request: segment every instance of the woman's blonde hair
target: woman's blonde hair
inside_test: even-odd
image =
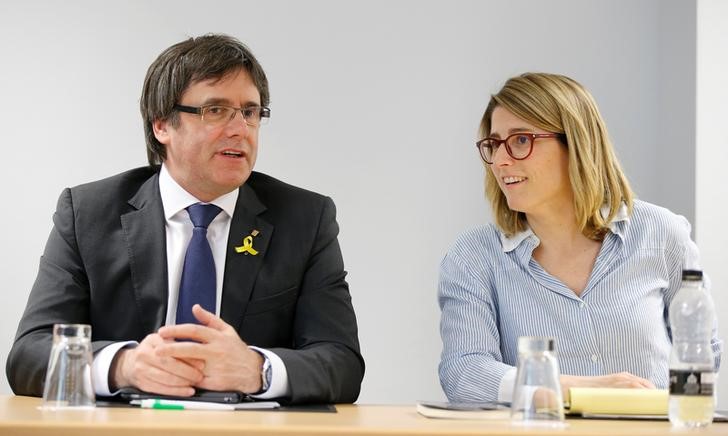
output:
[[[592,96],[582,85],[565,76],[545,73],[526,73],[509,79],[498,93],[492,96],[481,122],[480,131],[482,139],[490,135],[492,114],[496,107],[501,106],[525,121],[543,130],[565,135],[569,158],[568,170],[571,187],[573,193],[576,222],[584,235],[595,240],[601,240],[608,230],[608,225],[617,213],[623,201],[627,205],[628,211],[632,211],[633,193],[616,157],[603,120]],[[510,236],[526,228],[526,218],[524,213],[511,210],[489,165],[485,163],[486,169],[485,183],[487,196],[495,216],[496,223],[505,234]],[[605,205],[610,208],[607,217],[601,217],[600,208]]]

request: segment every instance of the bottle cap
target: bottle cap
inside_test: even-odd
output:
[[[522,336],[518,338],[518,353],[533,352],[544,352],[546,351],[553,352],[555,347],[555,341],[553,337],[542,337],[526,336]]]
[[[682,271],[682,280],[694,281],[698,281],[702,280],[703,276],[703,272],[700,270],[695,270],[687,269]]]

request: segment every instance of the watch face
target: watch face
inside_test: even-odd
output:
[[[269,358],[265,355],[265,360],[263,365],[261,377],[262,379],[262,390],[267,391],[270,385],[272,376],[271,366]]]

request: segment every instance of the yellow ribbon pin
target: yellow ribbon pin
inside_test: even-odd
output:
[[[243,240],[243,245],[241,246],[234,247],[237,253],[244,253],[247,255],[248,253],[254,256],[258,254],[258,251],[253,248],[253,236],[257,236],[259,232],[255,230],[250,234],[252,235],[246,236]]]

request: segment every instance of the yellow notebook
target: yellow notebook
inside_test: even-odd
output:
[[[568,410],[570,414],[595,415],[668,415],[668,389],[630,389],[608,388],[570,388],[570,398]]]

